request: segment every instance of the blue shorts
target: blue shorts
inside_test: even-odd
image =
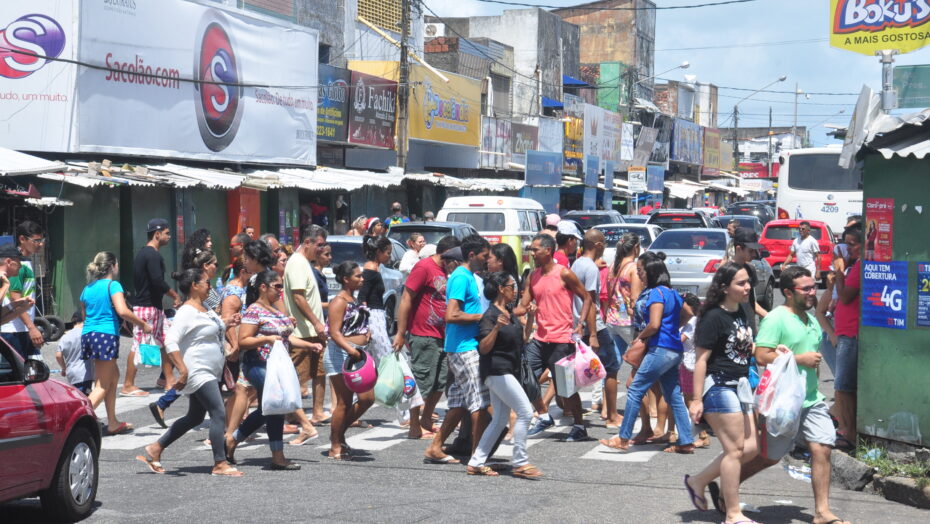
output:
[[[839,336],[836,348],[836,365],[834,381],[834,389],[838,391],[851,393],[857,391],[858,339],[855,337]]]
[[[347,352],[329,338],[323,357],[324,372],[327,377],[340,375],[343,371],[345,361],[349,358]],[[367,350],[367,346],[358,346],[352,345],[359,350]]]
[[[82,360],[87,360],[92,359],[109,361],[117,359],[119,355],[119,336],[96,332],[89,332],[81,335]]]
[[[621,363],[618,349],[613,341],[607,328],[597,331],[597,339],[600,347],[597,353],[607,374],[614,374],[618,372],[621,366]],[[585,340],[586,344],[589,340],[586,336]]]
[[[704,395],[703,400],[703,413],[738,413],[742,411],[741,404],[738,397],[736,389],[732,387],[715,385],[710,388]]]

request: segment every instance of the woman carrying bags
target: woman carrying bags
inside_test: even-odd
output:
[[[166,353],[180,374],[174,388],[190,397],[187,414],[176,420],[158,440],[144,448],[144,454],[136,457],[147,465],[152,472],[160,474],[166,473],[160,461],[163,450],[204,420],[206,413],[210,414],[209,436],[214,460],[211,475],[239,477],[243,474],[227,462],[224,447],[225,411],[219,385],[225,360],[224,339],[226,327],[238,325],[241,316],[236,312],[224,322],[214,311],[205,305],[211,286],[211,280],[207,272],[199,268],[193,268],[172,276],[179,282],[180,291],[188,298],[178,310],[166,337]]]
[[[742,513],[739,501],[739,490],[741,466],[754,458],[758,452],[755,422],[752,410],[753,395],[748,380],[750,361],[754,347],[750,324],[742,305],[748,302],[751,288],[749,275],[745,269],[735,263],[727,263],[718,269],[712,281],[696,327],[695,344],[697,355],[694,372],[693,399],[690,409],[691,418],[696,424],[704,417],[721,443],[723,450],[703,471],[693,476],[685,475],[684,482],[692,503],[699,510],[709,509],[703,493],[706,487],[712,483],[711,493],[715,498],[720,494],[713,480],[720,476],[727,523],[752,521]]]
[[[521,352],[524,344],[523,327],[516,318],[511,307],[517,293],[517,283],[514,277],[505,271],[488,274],[483,292],[492,303],[484,314],[479,324],[480,376],[489,390],[493,413],[492,419],[482,436],[466,470],[469,475],[498,476],[497,472],[485,464],[497,439],[508,422],[511,410],[516,412],[517,418],[513,431],[513,475],[521,478],[536,479],[543,476],[541,471],[529,463],[526,450],[527,431],[533,415],[533,408],[517,377],[520,370]]]
[[[119,354],[119,327],[120,319],[125,320],[141,328],[146,335],[152,333],[152,327],[135,315],[127,305],[121,283],[116,280],[119,270],[118,261],[112,252],[98,252],[87,268],[87,284],[80,296],[85,318],[81,336],[82,360],[93,360],[97,382],[89,397],[95,408],[104,401],[108,418],[107,433],[113,435],[132,431],[133,427],[128,423],[119,421],[116,416],[115,403],[119,377],[117,362]]]
[[[330,337],[324,356],[324,367],[327,377],[329,377],[334,398],[331,427],[331,447],[327,457],[336,460],[351,460],[350,450],[345,442],[345,433],[348,427],[361,416],[374,404],[374,391],[358,393],[358,401],[353,405],[353,391],[349,389],[343,379],[342,374],[346,359],[359,362],[372,337],[369,324],[369,309],[354,298],[355,293],[362,287],[364,281],[361,268],[355,262],[347,261],[338,265],[334,270],[335,277],[342,287],[339,293],[330,300],[328,320]]]

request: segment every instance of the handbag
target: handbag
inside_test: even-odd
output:
[[[161,348],[156,344],[152,344],[153,340],[153,336],[149,335],[148,338],[149,343],[139,344],[139,351],[141,364],[147,366],[160,367],[162,363],[161,356]]]
[[[648,349],[647,345],[644,341],[642,344],[631,344],[624,353],[622,359],[636,369],[641,365],[646,353]]]
[[[540,387],[525,350],[521,353],[521,359],[518,379],[529,400],[532,402],[540,398],[541,394]]]

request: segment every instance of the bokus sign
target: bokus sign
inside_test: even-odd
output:
[[[930,42],[930,0],[831,0],[831,9],[830,42],[831,46],[871,56],[877,51],[895,49],[902,53],[918,50]]]

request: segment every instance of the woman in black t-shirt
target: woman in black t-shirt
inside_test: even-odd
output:
[[[726,263],[718,269],[710,286],[696,329],[695,344],[697,355],[694,373],[694,393],[690,413],[695,424],[704,417],[722,444],[723,452],[701,472],[693,477],[686,475],[684,481],[692,502],[700,510],[707,509],[707,502],[702,493],[709,486],[716,505],[721,509],[726,508],[726,522],[752,521],[742,514],[739,502],[739,482],[741,465],[755,457],[758,452],[755,423],[751,408],[752,398],[751,389],[748,383],[749,363],[754,347],[751,328],[743,305],[748,301],[751,288],[750,277],[746,269],[733,263]],[[720,476],[723,494],[721,501],[718,485],[713,480]]]
[[[484,314],[479,324],[480,376],[489,390],[493,413],[492,420],[484,432],[468,465],[467,471],[469,475],[497,476],[496,472],[489,467],[485,463],[498,437],[508,422],[511,409],[517,413],[517,420],[514,426],[512,470],[514,476],[529,478],[539,478],[543,474],[528,462],[526,447],[527,432],[532,416],[533,408],[517,377],[520,367],[521,350],[524,344],[523,328],[508,305],[512,303],[516,295],[517,283],[513,276],[505,272],[493,272],[485,278],[484,294],[492,303]]]

